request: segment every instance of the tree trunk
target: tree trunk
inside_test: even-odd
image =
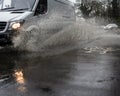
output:
[[[114,18],[118,19],[120,15],[119,12],[119,6],[117,5],[119,5],[117,0],[113,0],[112,2],[112,6],[113,10],[112,9],[113,12],[112,13]]]

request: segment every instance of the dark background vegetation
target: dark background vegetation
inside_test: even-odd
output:
[[[79,10],[80,8],[83,14],[84,18],[97,17],[102,17],[108,19],[110,21],[111,20],[119,24],[120,24],[120,0],[112,0],[98,1],[97,0],[89,2],[86,0],[82,0],[82,1],[79,6]]]

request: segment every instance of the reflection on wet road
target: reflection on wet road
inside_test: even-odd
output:
[[[44,57],[40,57],[39,53],[35,53],[13,52],[1,52],[0,55],[0,96],[102,96],[100,95],[107,96],[120,96],[119,90],[120,78],[120,64],[119,55],[120,57],[119,51],[110,52],[105,54],[92,53],[88,53],[78,50],[73,50],[75,51],[68,52],[60,55]]]

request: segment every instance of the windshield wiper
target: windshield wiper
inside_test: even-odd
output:
[[[7,7],[9,8],[0,9],[0,10],[4,10],[13,9],[15,7]]]
[[[10,10],[11,11],[17,11],[26,10],[30,8],[20,8],[22,9],[18,9]]]

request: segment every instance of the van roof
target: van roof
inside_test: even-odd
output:
[[[74,3],[69,0],[54,0],[61,3],[63,3],[69,5],[74,6]]]

